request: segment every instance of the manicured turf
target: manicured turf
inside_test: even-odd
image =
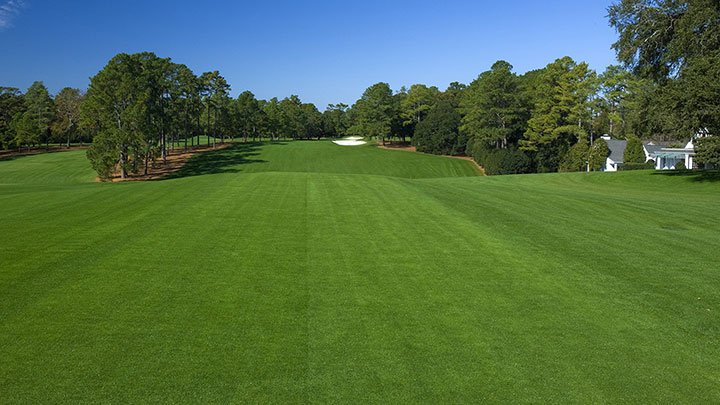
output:
[[[471,162],[366,146],[343,147],[327,142],[306,142],[242,145],[198,155],[172,179],[118,184],[97,184],[82,151],[32,156],[0,161],[0,403],[152,402],[369,403],[555,402],[720,403],[720,174],[690,174],[639,172],[478,177]]]

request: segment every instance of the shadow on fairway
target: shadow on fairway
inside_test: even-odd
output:
[[[211,174],[228,173],[236,173],[242,171],[240,165],[252,163],[265,163],[265,160],[255,159],[252,157],[259,155],[258,149],[265,143],[261,142],[250,142],[248,143],[240,143],[234,144],[223,149],[202,152],[195,155],[185,165],[175,172],[158,180],[174,179],[178,178]],[[279,142],[273,142],[274,145],[285,145],[285,143]]]
[[[685,177],[692,181],[699,182],[716,182],[720,181],[720,170],[702,170],[697,169],[693,170],[667,170],[657,171],[653,172],[653,175],[660,175],[672,177]]]
[[[15,160],[22,157],[30,156],[53,153],[73,151],[78,150],[85,150],[90,146],[86,145],[73,145],[70,149],[63,146],[52,146],[48,148],[43,147],[39,148],[32,149],[28,151],[24,149],[0,151],[0,162],[10,161]]]

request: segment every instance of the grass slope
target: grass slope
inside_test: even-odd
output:
[[[242,145],[197,156],[172,179],[139,183],[95,184],[82,151],[0,160],[0,298],[0,398],[5,402],[495,402],[720,402],[720,263],[719,184],[715,175],[674,175],[640,172],[479,177],[471,162],[368,147],[341,147],[325,141]]]

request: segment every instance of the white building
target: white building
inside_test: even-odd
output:
[[[655,164],[655,169],[662,170],[675,169],[678,162],[683,162],[686,169],[697,169],[701,167],[695,162],[695,152],[693,140],[700,137],[709,136],[706,132],[700,132],[683,147],[679,148],[668,147],[668,142],[656,144],[651,142],[642,144],[645,154],[645,163],[653,159]],[[610,152],[605,164],[604,171],[617,171],[622,169],[624,154],[627,144],[627,140],[613,140],[607,135],[601,136],[606,142]]]
[[[693,139],[689,141],[684,148],[662,148],[652,154],[652,158],[655,159],[655,169],[660,170],[675,169],[676,165],[682,161],[687,169],[697,169],[698,167],[694,160],[695,152],[693,143]]]
[[[609,151],[609,155],[606,159],[606,163],[603,171],[618,171],[622,167],[624,155],[624,151],[627,144],[627,140],[612,140],[609,135],[605,135],[601,137],[607,143]]]

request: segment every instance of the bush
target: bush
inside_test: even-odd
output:
[[[654,164],[656,163],[652,160],[647,161],[649,162],[643,163],[625,163],[621,166],[621,170],[627,171],[636,170],[647,170],[654,169]]]
[[[685,170],[686,168],[684,161],[681,160],[675,164],[675,170]]]
[[[559,170],[561,172],[574,172],[585,171],[587,168],[587,162],[589,154],[589,145],[584,140],[580,140],[569,149],[560,163]]]
[[[645,153],[643,147],[642,142],[639,138],[634,136],[629,136],[627,142],[626,147],[624,153],[624,164],[643,164],[645,160]]]
[[[695,149],[697,153],[695,159],[696,162],[707,166],[720,167],[720,137],[716,136],[711,136],[700,138],[695,140]]]
[[[497,149],[491,148],[481,141],[477,142],[468,142],[467,154],[471,156],[485,171],[487,175],[519,174],[524,173],[529,173],[533,171],[532,161],[528,155],[522,151],[515,148],[505,149]]]
[[[463,140],[458,133],[458,127],[460,120],[460,116],[455,110],[449,102],[439,102],[432,110],[425,119],[416,125],[415,132],[412,139],[412,144],[421,152],[436,154],[452,155],[465,148],[461,144]]]
[[[589,159],[588,157],[590,168],[591,170],[596,171],[602,170],[606,163],[606,159],[610,152],[607,143],[602,139],[597,139],[594,143],[590,148],[589,153]]]

